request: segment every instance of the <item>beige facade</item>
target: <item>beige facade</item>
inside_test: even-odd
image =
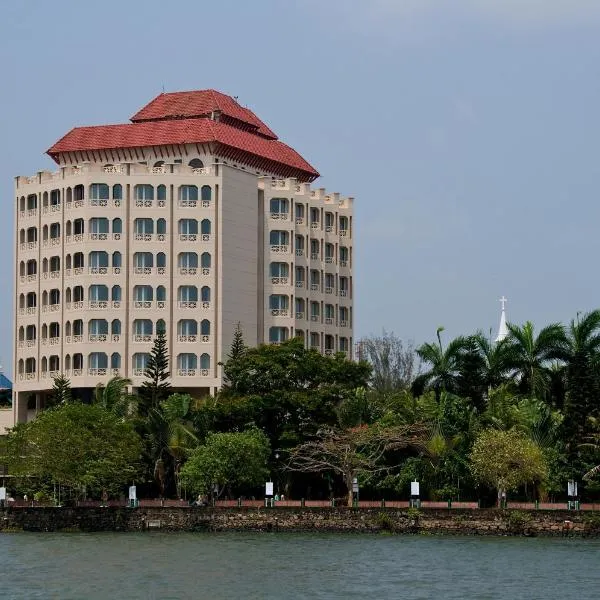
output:
[[[57,173],[43,171],[32,177],[15,178],[16,269],[15,274],[14,404],[16,421],[26,421],[42,408],[56,375],[63,373],[82,394],[91,394],[94,387],[117,374],[131,379],[135,388],[141,384],[147,357],[158,327],[165,327],[169,346],[173,387],[198,395],[215,391],[223,383],[220,363],[226,356],[238,321],[248,345],[279,342],[293,336],[302,336],[306,345],[327,354],[342,351],[352,356],[353,240],[352,199],[290,179],[276,179],[276,174],[227,161],[192,143],[166,159],[158,148],[140,148],[119,162],[107,163],[105,157],[86,161],[64,155]]]

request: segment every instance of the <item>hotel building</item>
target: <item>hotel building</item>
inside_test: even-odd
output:
[[[277,343],[298,335],[307,346],[328,354],[344,351],[350,358],[353,346],[352,324],[353,199],[310,187],[319,174],[306,160],[284,143],[255,114],[231,97],[213,90],[160,94],[131,118],[131,123],[74,128],[47,150],[59,170],[15,179],[15,313],[13,409],[16,422],[28,420],[44,407],[56,375],[63,373],[80,396],[90,396],[95,386],[117,375],[132,379],[133,388],[139,387],[157,329],[166,330],[171,361],[170,368],[173,388],[197,395],[215,392],[223,383],[220,362],[225,358],[238,322],[247,344]]]

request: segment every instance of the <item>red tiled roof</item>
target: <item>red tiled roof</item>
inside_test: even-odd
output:
[[[187,118],[189,119],[147,121],[124,124],[74,128],[48,150],[48,154],[55,160],[60,153],[71,152],[198,143],[218,143],[224,155],[246,161],[258,167],[260,162],[265,170],[270,170],[285,177],[290,176],[305,181],[312,181],[320,174],[292,148],[278,140],[268,139],[225,123],[204,118]]]
[[[139,122],[172,119],[180,119],[204,117],[210,116],[211,112],[218,111],[229,118],[247,125],[249,129],[262,136],[272,139],[277,139],[276,134],[250,110],[243,107],[233,98],[215,90],[200,90],[184,92],[164,93],[156,97],[140,110],[131,118],[131,122]]]

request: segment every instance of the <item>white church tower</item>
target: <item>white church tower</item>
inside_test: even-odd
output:
[[[501,306],[501,314],[499,327],[497,336],[494,342],[499,342],[503,340],[507,337],[509,332],[507,327],[505,306],[508,300],[503,296],[500,300]]]

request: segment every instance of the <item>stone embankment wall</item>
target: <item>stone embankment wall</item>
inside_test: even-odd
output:
[[[129,509],[120,507],[98,508],[84,508],[14,507],[0,510],[0,531],[153,531],[213,531],[326,532],[371,533],[385,531],[397,533],[426,534],[485,535],[563,536],[600,537],[600,512],[536,511],[466,510],[414,510],[379,508],[355,509],[342,507],[332,508],[234,508],[166,507]]]

